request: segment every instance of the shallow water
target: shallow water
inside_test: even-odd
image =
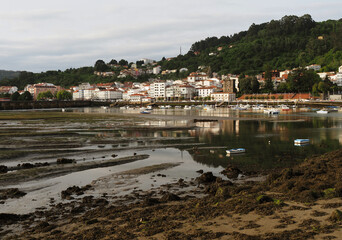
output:
[[[97,179],[127,170],[164,163],[175,162],[183,162],[179,166],[161,171],[165,178],[151,178],[152,174],[148,174],[136,177],[131,184],[107,186],[103,189],[97,189],[92,193],[100,195],[106,193],[113,195],[125,194],[135,188],[145,190],[183,178],[189,180],[198,176],[197,170],[211,171],[216,175],[229,164],[232,163],[246,171],[267,171],[273,168],[281,168],[290,166],[313,154],[319,154],[336,149],[341,148],[342,132],[342,114],[337,112],[323,116],[308,112],[291,112],[274,117],[270,117],[258,112],[235,111],[223,108],[209,111],[197,109],[188,110],[178,109],[163,109],[155,110],[144,120],[136,121],[136,125],[149,127],[153,126],[164,127],[176,126],[181,127],[196,126],[188,130],[123,130],[117,129],[118,124],[114,120],[84,123],[74,119],[67,123],[39,122],[39,125],[29,121],[22,122],[18,121],[8,122],[2,121],[2,129],[8,130],[23,127],[41,128],[38,132],[53,132],[59,130],[77,134],[68,136],[53,135],[45,137],[47,142],[56,143],[63,143],[80,142],[83,146],[58,149],[51,149],[57,153],[37,152],[14,158],[0,160],[0,165],[15,166],[20,163],[29,162],[55,162],[56,158],[65,155],[78,161],[97,161],[111,159],[111,155],[115,153],[119,157],[132,156],[133,153],[151,155],[148,159],[112,167],[94,169],[72,173],[62,176],[0,187],[1,188],[17,187],[29,194],[19,199],[10,199],[0,206],[0,212],[25,213],[33,211],[40,206],[48,207],[50,198],[60,200],[60,192],[73,185],[83,186]],[[74,109],[75,112],[96,113],[101,113],[104,119],[114,113],[127,114],[137,114],[141,111],[137,109],[130,110],[93,108]],[[23,145],[42,141],[40,136],[11,137],[7,136],[2,145],[6,145],[6,141],[16,141]],[[232,117],[235,119],[220,119],[208,122],[194,122],[193,116],[220,117]],[[246,149],[246,154],[226,156],[225,149],[242,147]],[[293,146],[296,138],[310,138],[310,144],[302,147]],[[153,115],[157,116],[166,115],[166,119],[159,117],[153,120]],[[58,153],[60,150],[69,150],[69,154]],[[192,146],[193,142],[204,144],[197,147]],[[169,147],[174,144],[181,144],[176,147]],[[31,147],[37,150],[39,145]],[[113,125],[117,128],[108,127]],[[117,183],[121,182],[118,177]]]

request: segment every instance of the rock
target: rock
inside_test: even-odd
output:
[[[229,178],[233,179],[238,177],[242,172],[241,170],[231,165],[228,165],[226,169],[222,171],[221,170],[221,174],[225,175]]]
[[[85,196],[82,200],[83,203],[86,204],[92,203],[93,199],[93,196]]]
[[[195,172],[202,174],[203,174],[204,171],[201,169]]]
[[[22,197],[26,195],[26,193],[21,191],[17,188],[8,188],[10,189],[6,189],[0,190],[0,200],[5,200],[9,198],[18,198]]]
[[[256,198],[256,199],[258,203],[260,203],[273,202],[273,199],[270,197],[266,195],[261,195]]]
[[[336,210],[332,212],[331,216],[329,218],[330,221],[335,222],[342,222],[342,211],[341,211],[337,209]]]
[[[216,177],[211,173],[213,172],[208,172],[204,173],[199,177],[195,179],[200,183],[210,183],[215,182],[217,177]]]
[[[159,204],[160,203],[158,199],[150,197],[146,197],[143,202],[144,205],[148,206],[152,206],[156,204]]]
[[[33,164],[29,163],[23,163],[21,166],[21,168],[26,169],[30,169],[35,167]]]
[[[7,224],[11,224],[28,219],[29,215],[22,215],[14,214],[0,213],[0,226],[6,225]]]
[[[181,199],[178,195],[171,193],[167,193],[163,195],[160,199],[161,202],[178,201]]]
[[[75,159],[60,158],[57,159],[57,164],[65,164],[76,163]]]
[[[0,165],[0,174],[3,173],[7,173],[8,171],[8,167],[4,165]]]
[[[83,195],[84,193],[82,188],[81,190],[81,188],[77,186],[72,186],[74,187],[70,187],[65,190],[61,192],[61,198],[64,199],[72,199],[71,196],[72,195]]]

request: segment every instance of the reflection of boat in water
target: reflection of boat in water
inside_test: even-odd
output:
[[[294,141],[294,145],[297,146],[305,146],[310,144],[310,140],[308,139],[295,139]]]
[[[245,149],[243,148],[235,148],[237,149],[232,149],[226,150],[227,155],[228,154],[232,154],[245,153]]]

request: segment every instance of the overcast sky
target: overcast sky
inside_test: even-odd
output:
[[[181,47],[184,54],[190,49],[192,43],[213,36],[230,35],[247,29],[253,23],[259,24],[288,15],[294,15],[301,16],[309,13],[315,21],[341,18],[342,0],[289,0],[285,1],[271,0],[137,0],[124,1],[119,0],[13,0],[2,1],[0,9],[0,69],[9,70],[24,70],[36,72],[80,67],[93,65],[97,59],[102,59],[108,63],[112,58],[117,60],[124,59],[134,62],[142,58],[160,60],[163,56],[168,57],[178,56]]]

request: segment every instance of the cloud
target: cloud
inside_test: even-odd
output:
[[[153,58],[157,60],[164,56],[171,57],[178,54],[180,45],[185,53],[195,41],[199,41],[207,37],[229,35],[245,30],[253,23],[257,24],[280,18],[286,15],[301,15],[308,13],[319,21],[330,18],[335,19],[342,4],[337,1],[313,1],[304,0],[300,2],[291,0],[279,7],[280,1],[263,0],[258,2],[250,0],[243,1],[231,0],[186,0],[161,1],[157,0],[140,1],[132,0],[127,2],[115,0],[101,0],[96,3],[78,0],[65,0],[53,1],[33,0],[29,1],[19,0],[2,3],[0,11],[0,58],[0,68],[19,70],[42,71],[49,69],[63,69],[88,65],[93,65],[98,58],[107,61],[113,58],[118,59],[123,58],[133,62],[142,57]]]

